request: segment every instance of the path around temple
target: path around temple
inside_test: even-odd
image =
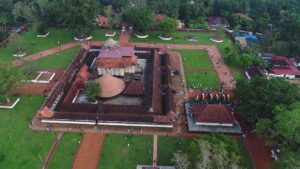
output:
[[[82,140],[74,161],[73,164],[72,169],[96,169],[98,168],[98,164],[100,160],[100,155],[102,148],[104,142],[105,134],[96,132],[92,133],[93,132],[87,132],[89,133],[85,133]]]
[[[128,42],[130,37],[130,33],[122,32],[120,38],[120,42],[126,46],[147,47],[161,48],[163,52],[164,51],[170,49],[178,49],[201,50],[206,50],[212,62],[219,79],[225,89],[233,89],[235,86],[235,82],[232,77],[229,69],[225,63],[217,47],[212,45],[195,45],[173,44],[145,43],[132,43]],[[98,165],[100,154],[102,147],[105,135],[101,133],[86,133],[82,141],[73,164],[73,169],[96,169]],[[244,140],[239,136],[234,137],[242,140],[245,144],[250,154],[251,158],[254,163],[255,169],[265,169],[272,165],[272,160],[270,156],[270,149],[266,147],[261,139],[255,134],[250,133]],[[16,67],[20,65],[26,61],[31,61],[39,59],[62,51],[73,47],[80,46],[84,47],[84,44],[88,43],[92,45],[99,45],[102,43],[100,41],[96,41],[84,42],[73,41],[53,48],[30,55],[20,60],[13,61],[13,63]],[[183,122],[176,124],[176,130],[178,130],[177,136],[195,136],[204,135],[200,133],[196,134],[187,133],[187,131],[184,127],[180,127]],[[182,62],[180,58],[181,65],[182,67]],[[183,111],[181,108],[180,113]]]

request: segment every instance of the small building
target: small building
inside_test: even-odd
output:
[[[231,127],[234,125],[235,121],[231,112],[230,113],[228,109],[226,106],[217,104],[199,104],[193,106],[192,109],[194,120],[196,121],[196,125],[213,126],[222,126]]]
[[[291,60],[294,65],[294,66],[298,67],[299,70],[300,66],[300,57],[299,56],[295,56],[297,57],[291,58]]]
[[[192,105],[188,102],[185,106],[185,108],[187,113],[188,129],[191,132],[216,132],[214,131],[225,133],[233,133],[240,134],[241,132],[241,128],[239,124],[235,119],[233,115],[233,109],[224,105],[220,104],[200,104]]]
[[[217,30],[215,29],[219,26],[225,27],[226,28],[230,26],[228,20],[222,17],[209,16],[211,17],[207,17],[207,21],[209,29],[212,30]]]
[[[162,14],[155,14],[154,19],[154,21],[158,23],[162,20],[166,18],[166,16]]]
[[[178,29],[183,29],[185,27],[185,23],[181,20],[177,20],[178,22]]]
[[[96,21],[100,27],[101,27],[105,28],[109,26],[108,19],[107,17],[101,15],[97,15],[96,20]]]
[[[277,56],[271,55],[274,57],[264,57],[262,58],[270,64],[270,66],[267,70],[266,75],[270,77],[280,77],[289,79],[293,79],[297,77],[300,77],[300,72],[297,68],[288,58],[281,56]]]
[[[119,43],[111,38],[109,38],[103,45],[98,56],[95,59],[94,64],[97,68],[98,75],[102,75],[107,74],[114,76],[125,76],[125,74],[134,74],[138,69],[138,65],[137,63],[138,57],[134,55],[135,52],[133,47],[120,47]]]
[[[242,49],[243,48],[244,48],[248,46],[248,45],[247,41],[245,37],[235,37],[235,41],[239,43]]]
[[[245,75],[248,80],[250,80],[255,76],[263,76],[265,75],[265,71],[259,67],[257,66],[249,68],[248,67],[245,71]]]

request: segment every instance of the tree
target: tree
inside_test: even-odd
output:
[[[5,17],[7,16],[1,15],[0,16],[0,26],[1,24],[4,28],[4,32],[6,32],[6,25],[8,22],[7,18]]]
[[[178,24],[177,20],[167,17],[165,18],[159,23],[159,27],[163,34],[168,35],[169,35],[173,34],[176,30],[178,26]]]
[[[12,12],[13,15],[16,20],[20,20],[23,21],[23,20],[27,22],[32,22],[36,21],[36,16],[34,12],[33,6],[28,3],[20,1],[15,4],[13,9]]]
[[[1,61],[0,64],[0,103],[6,102],[10,102],[11,96],[8,92],[12,89],[20,86],[23,80],[26,80],[26,76],[22,69],[20,68],[13,67],[11,64],[7,63]]]
[[[235,97],[239,100],[239,104],[237,104],[237,111],[242,117],[251,122],[257,122],[257,120],[264,118],[272,118],[274,115],[274,108],[278,105],[288,106],[292,104],[299,98],[299,94],[298,87],[294,84],[292,84],[285,80],[280,78],[275,78],[267,79],[264,77],[254,77],[249,82],[245,80],[240,80],[237,82],[237,86],[234,91]]]
[[[47,29],[48,29],[47,25],[44,23],[40,23],[38,24],[36,29],[37,29],[38,34],[43,35],[47,33]]]
[[[151,26],[153,23],[154,18],[154,14],[150,7],[144,6],[134,6],[136,7],[129,8],[124,14],[124,20],[129,23],[132,24],[134,30],[138,33],[144,33],[149,30]]]
[[[190,162],[189,162],[187,154],[182,153],[181,151],[176,151],[178,152],[173,153],[173,159],[172,157],[171,162],[173,162],[175,164],[176,168],[177,169],[188,169],[188,167],[190,164]]]
[[[76,36],[81,36],[88,33],[94,28],[93,21],[98,11],[99,3],[97,0],[69,0],[59,1],[57,0],[53,2],[58,9],[54,12],[58,12],[58,17],[57,14],[53,14],[57,21],[55,21],[61,25],[66,26],[67,26],[72,29],[74,29],[75,35]]]
[[[90,82],[86,84],[85,85],[86,92],[88,96],[90,101],[93,102],[97,101],[97,98],[99,94],[101,91],[99,84],[95,81],[91,82]]]
[[[110,29],[116,26],[118,22],[118,19],[116,14],[113,8],[112,9],[112,5],[109,5],[105,7],[104,10],[104,14],[108,19],[108,24]]]

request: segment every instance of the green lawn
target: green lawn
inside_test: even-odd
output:
[[[49,32],[50,32],[49,36],[45,38],[39,38],[38,39],[36,30],[34,28],[30,28],[27,32],[24,32],[15,38],[4,48],[0,48],[0,58],[1,60],[10,61],[15,59],[17,58],[12,56],[12,54],[16,52],[17,48],[15,47],[18,46],[23,50],[26,51],[27,55],[28,55],[42,51],[48,49],[58,46],[58,41],[60,45],[68,42],[73,41],[73,32],[71,29],[63,28],[58,29],[56,28],[49,28]],[[94,38],[90,40],[99,40],[103,41],[107,39],[108,39],[104,34],[108,31],[107,29],[103,29],[95,28],[95,29],[91,34]],[[113,38],[116,40],[120,39],[119,38],[120,31],[116,30],[112,30],[117,32],[116,36]]]
[[[175,152],[178,150],[188,154],[194,150],[190,150],[191,146],[190,145],[193,140],[193,138],[189,138],[169,137],[159,137],[158,144],[158,148],[159,152],[158,157],[158,164],[161,165],[172,165],[171,161],[173,154],[173,152]],[[240,162],[240,166],[241,166],[246,169],[252,169],[254,168],[248,152],[242,142],[238,141],[239,151],[239,152],[241,156]],[[190,159],[192,164],[196,161],[194,159]],[[190,153],[190,157],[194,157]],[[191,169],[195,166],[190,166]]]
[[[94,29],[96,30],[92,31],[91,36],[92,36],[94,37],[90,40],[95,40],[104,41],[108,39],[109,38],[105,36],[105,33],[109,31],[117,32],[115,33],[117,34],[113,37],[112,38],[117,41],[118,39],[119,41],[120,32],[119,30],[115,30],[114,28],[114,30],[104,29]]]
[[[73,58],[80,49],[80,47],[75,47],[70,49],[69,49],[46,57],[32,62],[30,63],[35,67],[39,69],[42,68],[61,68],[63,69],[68,67],[71,62]]]
[[[0,168],[7,169],[36,169],[40,167],[41,163],[48,151],[52,143],[56,136],[56,134],[52,134],[48,132],[39,132],[30,130],[28,126],[32,118],[38,109],[41,105],[45,97],[39,96],[21,96],[20,99],[21,99],[14,109],[10,110],[4,109],[0,109],[0,120],[1,118],[0,129]]]
[[[223,57],[226,55],[225,52],[225,48],[228,47],[233,47],[232,44],[231,40],[224,34],[220,36],[224,39],[224,42],[220,43],[217,43],[210,40],[210,38],[214,37],[215,35],[215,33],[203,32],[175,32],[173,35],[173,39],[169,41],[166,41],[162,40],[159,38],[158,37],[160,33],[156,31],[148,33],[149,37],[145,39],[140,39],[134,36],[131,37],[130,41],[133,42],[137,42],[156,43],[160,43],[179,44],[199,44],[216,45],[220,51],[220,52]],[[191,42],[186,40],[185,37],[187,35],[193,35],[198,37],[198,41],[196,42]],[[229,65],[227,66],[235,68],[239,65]]]
[[[158,153],[159,151],[158,158],[158,164],[164,166],[172,165],[171,161],[173,154],[173,152],[175,152],[178,150],[188,154],[190,145],[193,140],[193,138],[188,138],[180,137],[182,138],[176,137],[164,137],[160,136],[158,139]]]
[[[60,142],[58,145],[58,146],[53,155],[53,157],[49,164],[48,169],[70,169],[72,166],[77,150],[79,146],[79,141],[81,140],[82,134],[80,133],[64,133]]]
[[[152,151],[152,137],[148,136],[126,136],[128,137],[127,141],[125,135],[114,135],[110,134],[106,135],[101,155],[99,165],[99,169],[132,169],[136,168],[136,165],[141,164],[146,164],[148,165],[152,163],[152,154],[150,154],[149,149]],[[129,148],[128,146],[129,143]]]
[[[9,43],[8,44],[6,48],[0,48],[0,56],[1,60],[5,60],[8,61],[16,59],[16,58],[11,55],[18,49],[16,49],[16,45],[20,46],[22,49],[26,51],[28,55],[54,47],[58,45],[58,40],[61,44],[69,42],[73,40],[73,34],[71,30],[69,29],[60,29],[50,28],[49,31],[50,33],[48,37],[44,38],[40,38],[36,37],[37,33],[33,28],[28,30],[30,31],[25,32],[18,36]]]
[[[232,74],[233,78],[237,81],[238,80],[240,80],[245,78],[243,74],[240,72],[235,72]]]
[[[181,55],[184,67],[185,68],[213,68],[213,66],[209,57],[208,58],[208,54],[206,51],[198,50],[177,50]]]
[[[221,85],[219,81],[216,73],[212,71],[208,72],[186,72],[185,75],[187,82],[188,85],[191,86],[197,85],[198,83],[202,84],[202,86],[203,88],[208,87],[206,88],[220,89]]]

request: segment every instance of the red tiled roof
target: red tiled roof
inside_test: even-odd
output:
[[[230,123],[230,124],[234,123],[234,118],[226,106],[217,104],[201,104],[197,105],[194,105],[192,108],[194,118],[197,122],[210,123]]]
[[[165,18],[166,16],[162,14],[155,14],[155,21],[158,22],[159,22]]]
[[[134,95],[143,95],[144,93],[144,84],[140,81],[131,81],[123,93],[123,94]]]
[[[276,74],[281,75],[281,74],[294,75],[300,75],[300,71],[292,64],[288,58],[281,56],[275,56],[271,61],[273,65],[273,67],[272,71]]]
[[[101,26],[108,26],[108,18],[104,16],[100,15],[97,16],[97,21],[100,27]]]
[[[96,59],[96,63],[97,67],[110,68],[124,68],[130,66],[136,65],[137,61],[137,56],[133,55],[132,57],[114,58],[98,58]]]
[[[120,58],[124,56],[133,56],[135,52],[134,53],[134,48],[132,47],[120,47],[116,49],[101,49],[99,54],[98,57],[101,58]]]

